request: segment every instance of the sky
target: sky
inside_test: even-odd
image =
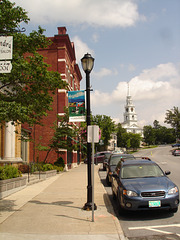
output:
[[[80,59],[88,52],[95,58],[94,67],[90,75],[91,95],[91,109],[93,116],[98,114],[110,116],[117,123],[124,121],[123,114],[125,110],[126,98],[128,91],[128,84],[134,105],[135,105],[139,126],[149,125],[153,125],[154,120],[158,120],[161,125],[165,125],[164,122],[167,110],[171,110],[174,106],[180,108],[180,0],[50,0],[14,0],[13,2],[27,10],[30,21],[26,28],[27,34],[33,30],[37,30],[39,25],[46,30],[45,35],[48,37],[56,35],[58,31],[57,27],[65,26],[71,40],[75,45],[76,57],[76,61],[79,65],[83,78],[81,82],[81,90],[86,88],[85,74],[82,69]]]

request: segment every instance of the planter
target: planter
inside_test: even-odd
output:
[[[40,172],[36,172],[32,174],[39,176],[40,176],[40,179],[45,179],[56,175],[57,174],[57,170],[52,170],[43,172],[42,171]]]
[[[19,191],[27,186],[27,177],[20,177],[16,178],[8,179],[4,180],[0,180],[0,199],[1,199],[10,195],[11,194],[16,192]]]

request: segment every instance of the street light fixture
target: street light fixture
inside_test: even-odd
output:
[[[91,92],[90,85],[90,73],[93,68],[94,64],[94,59],[91,55],[91,54],[88,53],[84,55],[85,56],[81,59],[82,67],[83,69],[86,74],[86,102],[87,116],[86,120],[87,124],[87,129],[90,124],[91,126],[90,117],[90,90]],[[92,185],[91,166],[91,143],[88,143],[87,141],[87,167],[88,177],[87,196],[87,204],[86,202],[83,208],[85,210],[92,210]],[[94,203],[94,210],[98,209],[97,208],[97,207]]]

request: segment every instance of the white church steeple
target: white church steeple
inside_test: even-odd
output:
[[[127,93],[125,109],[124,116],[124,121],[125,122],[121,123],[122,127],[126,129],[127,132],[138,133],[142,136],[143,136],[143,130],[138,126],[137,119],[137,115],[135,109],[135,105],[133,103],[132,98],[130,94],[130,86],[128,81],[127,83]]]
[[[133,123],[137,123],[137,115],[135,111],[135,106],[132,101],[132,97],[130,95],[130,91],[129,82],[127,83],[128,85],[128,90],[126,100],[125,110],[124,117],[124,123],[133,124]]]

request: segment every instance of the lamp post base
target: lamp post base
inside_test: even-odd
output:
[[[83,208],[83,210],[90,211],[92,211],[92,202],[89,202],[85,203],[85,204]],[[97,210],[97,207],[95,203],[94,204],[94,210]]]

